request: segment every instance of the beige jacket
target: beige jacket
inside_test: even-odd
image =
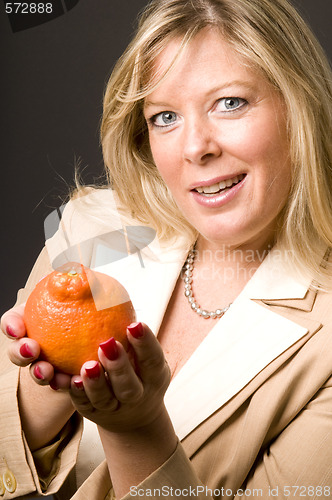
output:
[[[276,249],[270,253],[226,314],[219,321],[170,385],[165,400],[179,439],[178,448],[166,463],[127,495],[126,499],[137,497],[145,499],[162,497],[225,498],[331,498],[332,491],[332,294],[312,291],[308,284],[293,278],[284,264],[284,256]],[[127,287],[139,318],[157,332],[187,252],[182,246],[166,249],[153,242],[138,255],[134,253],[125,258],[109,263],[105,257],[111,246],[101,230],[84,254],[84,263],[117,277]],[[35,463],[21,431],[16,399],[18,370],[7,361],[5,351],[6,338],[1,338],[0,393],[2,408],[0,427],[1,473],[10,468],[18,483],[14,493],[5,492],[4,500],[41,490]],[[72,480],[80,433],[78,418],[68,431],[71,439],[58,458],[52,474],[45,483],[45,494],[55,493],[68,476],[61,498],[65,498],[74,486]],[[112,496],[111,484],[106,463],[102,462],[74,495],[73,500],[103,500]],[[36,264],[25,291],[19,293],[19,301],[23,301],[30,287],[48,271],[54,256],[59,254],[59,232]],[[83,233],[88,239],[93,225],[74,210],[67,209],[66,242],[75,245]]]

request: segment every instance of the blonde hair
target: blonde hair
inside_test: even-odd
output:
[[[143,100],[165,76],[161,74],[158,81],[149,81],[155,59],[170,40],[181,38],[183,49],[199,31],[208,26],[218,29],[227,42],[254,68],[262,72],[281,93],[287,106],[290,152],[292,167],[292,187],[288,202],[283,212],[278,235],[279,244],[291,254],[296,267],[302,274],[309,275],[322,285],[330,281],[330,273],[318,265],[323,246],[332,246],[332,103],[331,70],[323,50],[309,28],[294,8],[285,0],[154,0],[147,7],[141,17],[137,34],[115,67],[105,91],[101,136],[104,157],[111,186],[116,191],[120,201],[136,219],[155,228],[160,238],[168,238],[179,234],[188,236],[188,241],[193,241],[197,236],[195,230],[183,217],[154,164],[149,146],[147,128],[143,115]]]

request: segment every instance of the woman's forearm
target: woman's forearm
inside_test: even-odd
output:
[[[104,449],[116,498],[120,498],[129,492],[131,487],[136,486],[157,469],[172,455],[176,448],[178,440],[175,434],[172,424],[166,411],[164,411],[157,420],[145,427],[142,427],[133,432],[123,432],[115,433],[99,428],[99,432]]]
[[[24,433],[31,451],[34,451],[44,446],[53,440],[65,425],[74,412],[74,409],[68,393],[53,390],[48,386],[38,386],[31,378],[28,367],[20,369],[20,379],[18,393],[19,410]]]

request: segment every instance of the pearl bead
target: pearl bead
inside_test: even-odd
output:
[[[231,304],[230,304],[224,308],[213,311],[202,310],[200,306],[197,304],[192,291],[192,286],[193,278],[192,280],[194,265],[194,260],[197,252],[194,248],[189,251],[183,270],[184,271],[184,275],[183,279],[185,284],[184,286],[185,290],[185,295],[188,299],[188,301],[191,306],[192,310],[198,314],[205,319],[213,319],[220,318],[229,308]]]

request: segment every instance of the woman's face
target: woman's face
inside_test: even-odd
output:
[[[241,56],[224,41],[216,31],[204,29],[195,37],[167,77],[162,82],[145,100],[144,112],[148,125],[151,150],[156,165],[184,216],[207,241],[238,247],[242,245],[263,245],[270,241],[275,231],[277,217],[284,206],[290,190],[290,164],[286,125],[286,110],[282,99],[265,78],[245,65]],[[165,49],[155,63],[156,74],[169,66],[178,50],[180,42],[174,40]]]

